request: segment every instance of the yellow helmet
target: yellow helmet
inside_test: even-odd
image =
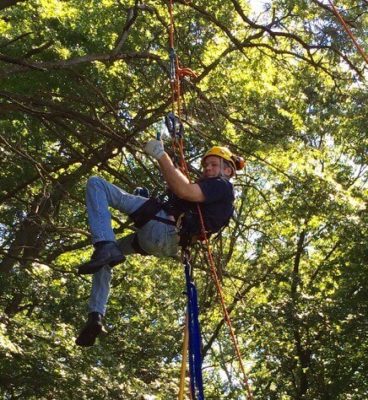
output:
[[[235,155],[233,155],[231,151],[228,148],[220,146],[214,146],[206,152],[202,159],[202,164],[206,157],[211,156],[216,156],[221,158],[229,162],[234,169],[235,172],[235,170],[239,170],[243,168],[245,164],[244,159]]]

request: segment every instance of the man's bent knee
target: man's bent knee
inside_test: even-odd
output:
[[[104,179],[97,176],[90,176],[87,182],[87,188],[93,187],[97,186],[104,181]]]

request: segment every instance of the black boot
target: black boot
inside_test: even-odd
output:
[[[85,325],[80,332],[75,342],[78,345],[84,347],[89,347],[94,344],[97,337],[103,330],[103,323],[102,321],[103,317],[100,313],[96,312],[92,312],[88,314],[88,319]]]
[[[116,243],[117,242],[104,242],[99,245],[97,242],[96,248],[89,262],[83,264],[78,267],[78,274],[94,274],[99,270],[105,265],[109,265],[112,267],[124,261],[125,257],[124,256],[119,248]]]

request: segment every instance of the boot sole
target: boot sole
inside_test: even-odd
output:
[[[123,262],[126,258],[123,256],[117,256],[98,262],[90,262],[83,264],[78,267],[78,274],[80,275],[89,274],[93,274],[100,270],[104,265],[110,265],[110,267],[112,267]]]

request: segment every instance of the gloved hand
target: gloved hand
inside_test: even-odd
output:
[[[158,160],[163,156],[165,152],[164,147],[162,140],[158,140],[154,139],[149,141],[145,144],[144,150],[147,154],[153,157],[157,160]]]

